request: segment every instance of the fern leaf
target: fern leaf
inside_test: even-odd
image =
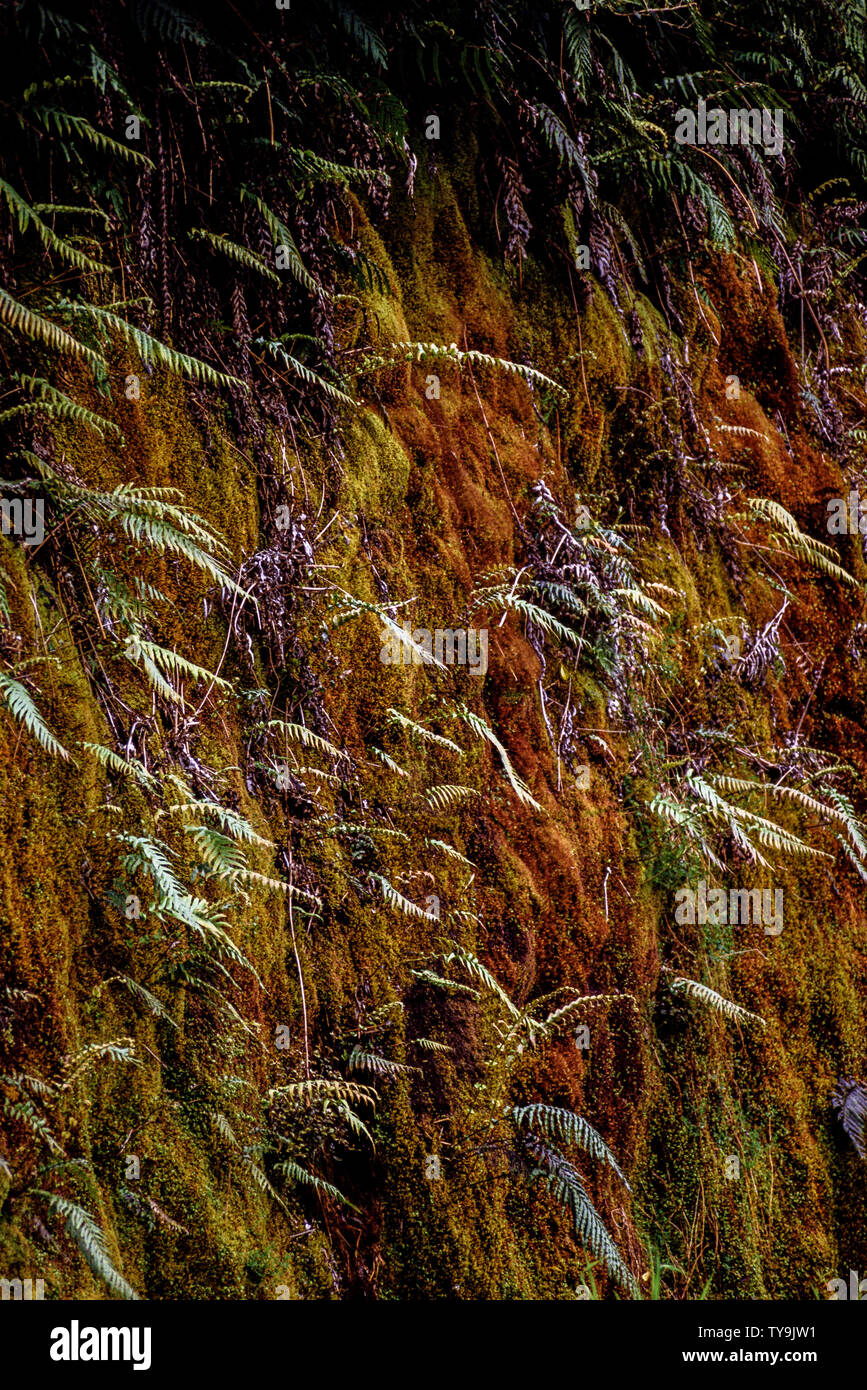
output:
[[[290,1182],[312,1188],[316,1191],[330,1197],[353,1211],[359,1211],[337,1188],[320,1177],[312,1173],[293,1160],[285,1160],[274,1164],[274,1171],[280,1174]]]
[[[683,992],[689,997],[707,1005],[724,1016],[734,1021],[758,1023],[763,1029],[767,1026],[765,1018],[746,1010],[727,999],[711,988],[696,981],[673,974],[669,981],[670,988],[676,992]]]
[[[611,1150],[598,1133],[584,1118],[572,1111],[539,1103],[521,1107],[514,1107],[510,1113],[518,1126],[539,1128],[551,1139],[560,1139],[568,1143],[573,1143],[588,1152],[594,1157],[602,1159],[619,1177],[627,1189],[632,1190]]]
[[[70,762],[70,755],[60,743],[45,723],[38,709],[24,686],[6,673],[0,673],[0,692],[14,718],[18,720],[48,753]]]
[[[49,347],[58,352],[79,357],[85,361],[98,372],[107,373],[108,367],[104,358],[68,333],[57,324],[17,301],[5,289],[0,286],[0,321],[9,328]]]
[[[58,1195],[40,1194],[49,1196],[49,1212],[65,1219],[66,1232],[79,1249],[94,1274],[105,1282],[112,1292],[127,1300],[138,1300],[139,1296],[116,1268],[112,1261],[105,1234],[95,1219],[87,1210],[68,1199]]]

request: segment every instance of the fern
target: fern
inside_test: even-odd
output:
[[[9,379],[36,398],[14,406],[0,413],[0,423],[18,415],[40,412],[53,418],[74,420],[92,430],[102,438],[109,434],[122,442],[122,435],[118,425],[78,403],[43,378],[12,372]]]
[[[428,788],[424,795],[430,809],[436,811],[446,811],[451,806],[465,801],[479,794],[477,790],[466,786],[449,784],[443,784]]]
[[[141,1003],[147,1008],[151,1015],[168,1023],[177,1030],[178,1025],[158,998],[137,981],[125,974],[117,974],[107,978],[93,991],[93,999],[98,998],[103,989],[114,982],[120,984],[126,989]]]
[[[347,1063],[347,1070],[383,1077],[398,1078],[408,1073],[419,1072],[418,1068],[394,1061],[366,1051],[359,1046],[355,1046]]]
[[[59,302],[60,309],[73,318],[88,320],[106,331],[111,330],[117,333],[123,342],[133,346],[144,364],[162,366],[174,374],[184,376],[202,385],[226,386],[247,392],[249,386],[238,378],[218,371],[207,363],[173,349],[108,309],[79,301],[64,299]]]
[[[281,284],[280,277],[268,267],[260,255],[246,247],[239,245],[226,236],[200,228],[191,228],[189,235],[195,239],[201,240],[236,262],[274,282]]]
[[[271,729],[277,729],[284,734],[287,738],[300,743],[305,747],[322,753],[337,760],[345,759],[348,755],[346,750],[341,750],[324,738],[303,725],[278,720],[269,720],[267,727]]]
[[[638,1285],[618,1250],[588,1195],[578,1172],[559,1150],[544,1143],[534,1135],[528,1135],[524,1142],[527,1148],[541,1166],[540,1173],[549,1189],[564,1209],[572,1215],[576,1234],[593,1254],[602,1261],[609,1274],[634,1298],[638,1297]]]
[[[254,345],[263,348],[276,360],[281,363],[306,384],[323,393],[331,399],[342,405],[347,405],[357,409],[358,402],[345,391],[328,381],[287,351],[280,340],[269,340],[259,337],[254,340]]]
[[[730,1020],[747,1023],[758,1023],[763,1029],[767,1026],[766,1021],[760,1016],[744,1009],[730,1001],[708,986],[682,976],[672,975],[669,981],[670,988],[675,992],[681,992],[701,1003],[705,1004]]]
[[[393,708],[389,708],[386,712],[388,722],[405,729],[425,741],[447,749],[462,756],[464,751],[452,740],[442,735],[437,734],[412,720]]]
[[[354,1211],[358,1210],[337,1188],[320,1177],[312,1173],[293,1160],[284,1160],[274,1164],[274,1171],[293,1183],[309,1187],[322,1194],[327,1196]]]
[[[457,947],[442,959],[445,968],[454,963],[462,967],[470,977],[476,979],[498,998],[512,1018],[522,1018],[522,1012],[514,1003],[496,978],[473,953],[463,947]]]
[[[290,272],[296,280],[311,293],[321,297],[326,297],[326,290],[305,267],[291,232],[286,225],[257,194],[251,192],[245,187],[241,188],[241,198],[253,204],[259,211],[266,224],[275,244],[285,249],[289,263]]]
[[[24,686],[6,673],[0,672],[0,692],[14,718],[19,721],[47,752],[66,761],[70,761],[70,755],[46,725],[38,709]]]
[[[49,1213],[64,1218],[66,1233],[81,1252],[93,1273],[104,1281],[112,1292],[127,1300],[138,1300],[139,1296],[116,1268],[111,1258],[105,1234],[94,1218],[87,1210],[65,1197],[44,1193],[38,1193],[49,1199]]]
[[[36,209],[26,202],[16,190],[4,180],[0,178],[0,194],[5,200],[13,217],[21,231],[26,230],[28,226],[32,226],[47,249],[56,253],[78,270],[96,274],[109,272],[108,266],[94,260],[58,236],[42,221]]]
[[[313,1078],[270,1089],[266,1094],[266,1104],[271,1104],[275,1100],[284,1100],[293,1105],[323,1104],[332,1101],[350,1101],[356,1104],[368,1104],[375,1107],[378,1099],[377,1093],[369,1087],[353,1082],[340,1079]]]
[[[629,1191],[630,1186],[610,1149],[594,1128],[582,1117],[571,1111],[539,1103],[513,1108],[510,1113],[518,1127],[538,1128],[551,1139],[560,1139],[568,1143],[572,1143],[588,1152],[594,1157],[602,1159],[617,1175]]]
[[[427,912],[405,897],[383,876],[371,871],[370,876],[372,880],[380,885],[384,900],[392,906],[397,908],[406,915],[426,921],[438,921],[436,915]]]
[[[505,748],[484,720],[461,704],[455,704],[454,709],[455,715],[462,720],[480,737],[486,740],[497,750],[505,773],[513,790],[523,804],[541,812],[543,808],[535,799],[527,786],[514,770]]]
[[[392,357],[388,359],[367,359],[360,370],[365,371],[374,369],[379,366],[389,365],[399,360],[420,364],[430,361],[456,366],[460,371],[465,366],[478,366],[519,376],[529,384],[535,384],[553,391],[563,397],[568,397],[568,391],[558,383],[538,370],[509,360],[489,355],[476,350],[461,351],[454,342],[448,346],[429,343],[399,341],[391,344]]]
[[[778,502],[766,498],[749,497],[747,501],[748,511],[737,518],[743,520],[758,520],[772,523],[781,528],[773,533],[773,538],[783,548],[815,569],[847,584],[857,585],[855,578],[835,562],[836,553],[832,547],[804,533],[793,516]]]
[[[48,133],[66,137],[75,136],[105,154],[110,154],[120,159],[135,162],[152,170],[155,166],[148,156],[129,145],[117,141],[92,125],[85,117],[76,115],[54,106],[28,104],[27,114],[39,122]],[[65,147],[61,138],[56,142],[59,149],[65,152]]]
[[[867,1158],[867,1087],[850,1077],[839,1079],[832,1095],[832,1104],[842,1126],[862,1160]]]
[[[4,288],[0,286],[0,321],[9,328],[49,347],[57,352],[78,357],[87,362],[98,372],[107,373],[107,364],[102,356],[86,346],[55,323],[14,299]]]
[[[146,789],[153,789],[156,784],[154,778],[138,759],[125,759],[112,750],[101,745],[83,741],[80,746],[94,755],[104,767],[122,776],[133,779]]]

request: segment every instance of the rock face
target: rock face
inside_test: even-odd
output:
[[[848,109],[828,102],[761,159],[742,140],[706,153],[681,140],[663,80],[696,56],[688,33],[663,53],[625,17],[546,16],[529,68],[506,22],[528,7],[504,4],[407,23],[369,4],[308,17],[266,7],[247,19],[100,4],[40,36],[26,13],[9,47],[16,65],[0,310],[8,376],[2,554],[0,986],[0,1270],[5,1280],[44,1280],[45,1297],[569,1299],[600,1296],[812,1298],[867,1264],[864,1167],[867,984],[863,493],[864,208],[815,161]],[[792,4],[829,72],[854,41]],[[28,87],[67,76],[87,88],[67,109]],[[634,64],[617,109],[611,42]]]

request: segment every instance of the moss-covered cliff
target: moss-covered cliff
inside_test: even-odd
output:
[[[865,312],[858,278],[864,214],[851,184],[820,191],[810,170],[827,113],[799,132],[801,161],[771,190],[759,156],[710,170],[675,149],[659,80],[626,12],[479,6],[473,31],[333,5],[319,22],[266,12],[241,20],[139,6],[133,18],[63,10],[37,35],[36,6],[19,5],[20,45],[33,66],[18,83],[23,173],[10,172],[3,274],[9,497],[43,502],[44,537],[3,536],[2,766],[0,1270],[45,1281],[48,1297],[247,1298],[816,1298],[841,1270],[867,1267],[863,1138],[867,948],[863,535],[829,532],[828,503],[857,489],[863,462]],[[565,35],[563,145],[527,86],[552,163],[504,145],[487,85],[506,87],[507,13]],[[623,94],[597,55],[602,110],[575,86],[606,25],[633,65]],[[423,662],[425,632],[485,631],[487,660]],[[745,923],[687,910],[716,889],[766,893]],[[85,93],[72,115],[127,145],[119,154],[59,115],[64,61]],[[630,181],[608,188],[600,121],[625,140]],[[670,202],[641,208],[642,170],[668,160]],[[672,31],[660,50],[675,77],[693,41]],[[398,665],[381,658],[407,621],[415,642]],[[525,237],[510,187],[539,231]],[[416,41],[425,90],[409,79]],[[86,175],[87,148],[110,162]]]

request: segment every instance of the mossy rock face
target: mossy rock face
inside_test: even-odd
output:
[[[146,578],[170,598],[157,639],[207,670],[306,691],[322,719],[304,730],[345,749],[368,782],[340,761],[314,766],[306,800],[280,797],[240,701],[227,694],[151,729],[146,750],[158,774],[182,765],[203,796],[214,787],[275,851],[236,898],[231,932],[249,967],[229,966],[243,1018],[207,1010],[216,987],[183,933],[157,935],[155,903],[131,921],[118,906],[127,891],[111,818],[146,810],[134,782],[114,779],[80,747],[110,741],[99,667],[118,653],[85,648],[67,617],[61,585],[33,590],[17,550],[3,541],[17,632],[52,661],[38,680],[46,718],[77,764],[52,762],[6,713],[0,721],[0,820],[10,853],[0,875],[0,963],[13,988],[35,997],[0,1022],[28,1072],[61,1088],[64,1151],[87,1168],[80,1198],[103,1227],[114,1264],[149,1298],[574,1299],[592,1260],[525,1154],[516,1168],[490,1135],[508,1105],[544,1099],[587,1116],[631,1175],[634,1202],[596,1169],[587,1187],[635,1272],[660,1251],[718,1298],[810,1297],[838,1267],[866,1262],[864,1181],[829,1123],[827,1100],[841,1057],[864,1057],[864,904],[850,881],[834,883],[821,860],[792,859],[773,881],[785,885],[786,926],[779,938],[684,928],[677,947],[712,964],[721,993],[747,1001],[768,1026],[754,1034],[667,992],[663,967],[672,942],[672,895],[691,871],[649,813],[663,755],[689,760],[687,735],[669,751],[634,740],[602,668],[571,647],[543,664],[538,637],[519,621],[490,629],[490,663],[485,675],[382,663],[382,612],[431,630],[463,627],[480,575],[522,562],[524,518],[540,479],[557,498],[596,497],[627,518],[640,566],[673,614],[656,657],[658,681],[676,683],[691,727],[736,725],[764,745],[795,735],[810,686],[802,672],[784,689],[772,670],[754,688],[710,664],[697,632],[711,623],[728,632],[779,594],[744,561],[741,581],[679,496],[654,519],[650,499],[674,477],[667,420],[672,353],[697,392],[702,426],[712,430],[726,412],[725,377],[738,373],[743,391],[718,440],[721,463],[741,466],[738,429],[757,432],[749,489],[781,500],[806,524],[840,476],[794,428],[787,444],[775,423],[797,395],[797,373],[773,297],[723,257],[710,309],[676,286],[697,343],[690,360],[650,299],[635,296],[639,349],[599,282],[578,314],[555,267],[529,258],[517,284],[486,250],[471,150],[417,183],[414,200],[396,198],[387,225],[352,199],[363,251],[384,276],[345,308],[344,339],[386,356],[395,342],[451,344],[538,367],[570,392],[561,408],[508,373],[443,366],[437,398],[426,395],[427,367],[395,360],[343,429],[341,470],[263,435],[250,455],[215,408],[204,423],[184,388],[155,374],[125,416],[123,453],[59,427],[54,444],[80,484],[178,488],[193,509],[227,536],[236,561],[266,550],[273,530],[256,474],[289,458],[279,483],[333,504],[333,524],[283,633],[266,612],[221,667],[239,611],[169,554],[154,559]],[[454,929],[519,1006],[575,992],[588,999],[589,1048],[567,1028],[544,1050],[529,1039],[513,1093],[497,1093],[497,1049],[506,1027],[475,977],[455,994],[424,993],[418,971]],[[304,1160],[348,1200],[299,1181],[274,1190],[263,1145],[276,1092],[314,1077],[377,1085],[377,1109],[352,1114],[352,1143],[333,1144],[304,1111]],[[0,1167],[0,1268],[47,1279],[53,1296],[105,1296],[64,1235],[53,1245],[20,1184]],[[787,575],[800,602],[791,645],[826,649],[832,701],[819,722],[828,746],[862,766],[863,687],[828,643],[844,603],[826,587]],[[555,685],[577,728],[588,780],[580,783],[561,757],[542,702]],[[157,1013],[122,981],[171,962],[172,1017]],[[350,621],[330,624],[312,600],[320,578],[369,607]],[[107,1063],[65,1084],[83,1047],[130,1039],[136,1060]],[[373,1007],[392,1070],[349,1070]],[[434,763],[431,742],[388,724],[393,709],[461,744],[454,764]],[[264,879],[302,861],[308,847],[318,870],[294,898]],[[508,753],[513,781],[495,745],[448,713],[465,703],[480,712]],[[226,1083],[256,1096],[241,1138],[227,1115]],[[467,795],[440,815],[429,799],[434,770]],[[300,779],[314,757],[296,731],[281,753]],[[112,556],[117,575],[133,585],[141,559],[132,543]],[[131,724],[149,713],[140,687],[118,681]],[[371,866],[404,900],[354,891]],[[380,842],[365,831],[367,809],[390,799]],[[39,1167],[33,1127],[20,1139],[31,1188]],[[520,804],[514,778],[526,784],[541,810]],[[418,910],[433,895],[448,921]]]

